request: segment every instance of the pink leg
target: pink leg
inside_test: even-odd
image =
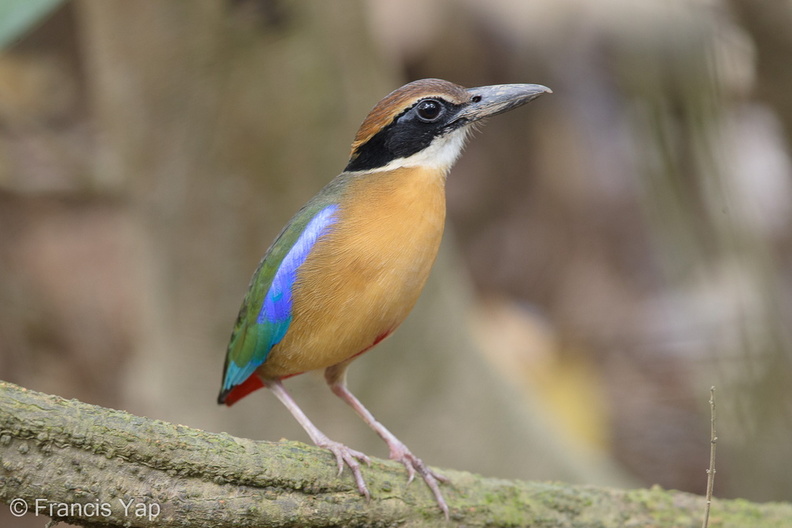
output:
[[[267,380],[266,385],[284,405],[305,430],[316,445],[330,450],[336,457],[340,476],[345,463],[353,473],[359,492],[369,500],[370,495],[360,470],[359,460],[369,465],[370,461],[366,454],[353,450],[342,444],[331,440],[311,422],[285,389],[280,380]]]
[[[391,459],[401,462],[406,468],[409,476],[408,483],[414,479],[416,471],[422,477],[431,490],[440,508],[448,520],[449,510],[439,487],[439,482],[447,482],[446,478],[436,473],[424,464],[422,460],[413,455],[407,446],[403,443],[384,426],[374,418],[370,411],[347,389],[343,374],[332,371],[332,366],[326,374],[331,390],[339,397],[354,409],[357,413],[388,445]]]

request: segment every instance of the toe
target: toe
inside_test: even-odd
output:
[[[413,455],[408,450],[404,449],[403,451],[396,453],[395,458],[392,452],[392,458],[402,463],[406,468],[408,472],[408,484],[413,481],[416,473],[419,474],[430,489],[437,503],[444,515],[446,519],[449,519],[449,509],[447,504],[440,489],[440,483],[448,482],[447,478],[433,471],[418,458]]]
[[[364,454],[358,451],[353,450],[344,445],[337,442],[327,441],[320,446],[329,450],[335,455],[339,470],[339,476],[343,471],[344,465],[348,466],[352,473],[359,491],[364,496],[370,500],[370,493],[361,472],[359,460],[370,466],[370,459]]]

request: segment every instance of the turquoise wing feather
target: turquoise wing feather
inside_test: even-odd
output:
[[[297,213],[281,232],[265,254],[252,278],[234,327],[228,348],[221,391],[218,401],[224,403],[229,392],[249,379],[258,367],[265,362],[271,349],[284,338],[292,320],[292,287],[296,279],[298,269],[304,262],[316,242],[329,231],[337,219],[338,205],[329,200],[335,187],[331,184]]]

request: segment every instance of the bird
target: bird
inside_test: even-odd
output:
[[[330,439],[314,425],[283,386],[284,379],[309,371],[324,369],[325,380],[332,392],[347,404],[387,443],[390,458],[405,465],[410,483],[417,473],[426,482],[446,519],[450,514],[440,486],[447,479],[429,467],[371,414],[346,386],[347,368],[355,358],[377,345],[400,325],[416,303],[436,258],[445,226],[445,185],[447,174],[459,156],[471,132],[481,120],[521,106],[552,90],[539,84],[506,84],[468,88],[440,79],[420,79],[394,90],[374,106],[355,135],[347,166],[292,217],[272,243],[252,276],[228,344],[218,402],[230,406],[257,389],[266,387],[283,403],[317,446],[330,450],[335,456],[340,476],[345,466],[350,469],[360,494],[371,498],[361,471],[361,463],[370,464],[368,456]]]

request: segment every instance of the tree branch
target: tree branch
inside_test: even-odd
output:
[[[327,451],[295,442],[272,443],[236,438],[224,433],[211,433],[31,391],[0,381],[0,501],[8,503],[14,513],[21,513],[22,501],[28,506],[27,516],[53,517],[86,526],[168,527],[267,526],[441,526],[446,524],[429,491],[417,482],[408,487],[403,467],[392,462],[376,460],[364,471],[374,498],[368,502],[360,496],[346,471],[339,479],[334,459]],[[444,488],[454,522],[470,526],[696,526],[704,507],[704,497],[658,489],[625,491],[582,486],[487,479],[463,472],[443,471],[452,481]],[[713,500],[712,517],[720,527],[792,525],[792,504],[754,504],[743,501]]]

